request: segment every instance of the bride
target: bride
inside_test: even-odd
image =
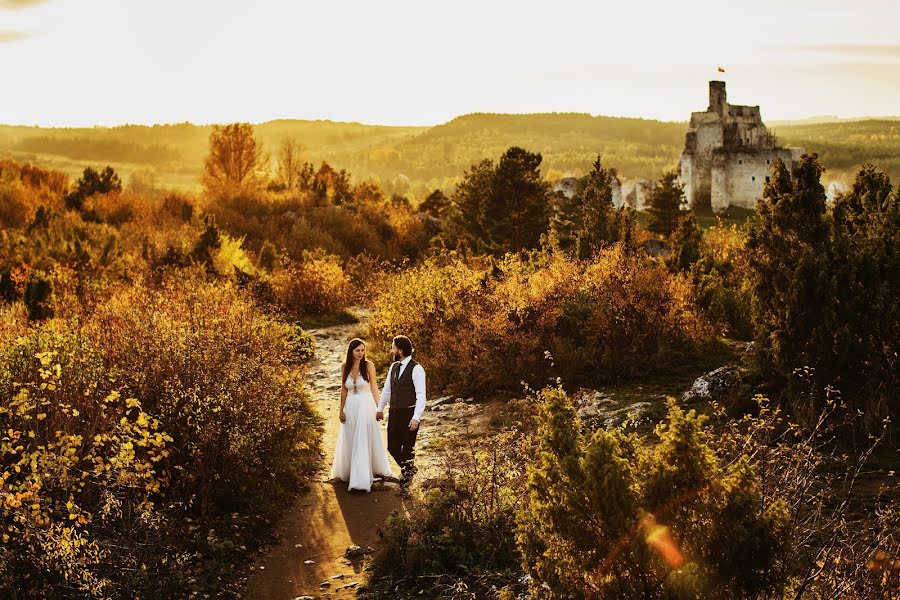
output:
[[[331,473],[333,479],[349,482],[348,488],[369,491],[375,478],[381,476],[391,476],[391,470],[380,427],[376,418],[378,391],[374,364],[365,358],[366,346],[362,339],[355,338],[349,343],[345,361],[342,365],[342,376],[340,418],[341,423]]]

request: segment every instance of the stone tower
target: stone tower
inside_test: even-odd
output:
[[[759,106],[728,105],[725,82],[709,81],[709,105],[706,112],[693,112],[680,161],[680,181],[684,185],[685,195],[691,207],[710,206],[717,213],[724,212],[729,206],[754,207],[769,176],[771,163],[778,157],[790,168],[803,152],[800,148],[778,148],[774,135],[768,131],[761,119]]]

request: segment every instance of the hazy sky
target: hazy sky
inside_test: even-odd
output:
[[[0,0],[0,123],[78,125],[133,123],[263,121],[279,118],[328,119],[390,124],[435,124],[469,112],[538,112],[569,111],[686,121],[691,111],[706,109],[708,79],[725,78],[731,103],[761,105],[764,119],[788,119],[827,114],[845,117],[900,114],[900,0],[792,0],[646,2],[642,0],[602,1],[381,1],[219,0]]]

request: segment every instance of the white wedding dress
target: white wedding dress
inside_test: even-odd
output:
[[[378,476],[390,476],[392,473],[380,426],[376,418],[376,407],[369,383],[361,375],[354,381],[350,374],[343,384],[347,389],[344,411],[346,420],[340,426],[331,473],[333,479],[349,482],[348,489],[370,491],[374,478]]]

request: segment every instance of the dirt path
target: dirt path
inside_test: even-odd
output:
[[[363,555],[349,559],[345,556],[348,547],[375,548],[379,543],[378,529],[391,511],[408,509],[414,500],[401,498],[395,484],[389,481],[370,492],[348,492],[344,483],[330,481],[330,469],[339,427],[338,419],[340,367],[347,344],[361,327],[360,323],[322,328],[308,331],[316,337],[316,359],[309,369],[307,382],[315,406],[324,419],[322,462],[309,490],[284,517],[277,529],[277,544],[258,557],[250,567],[245,596],[257,600],[293,600],[297,598],[319,598],[342,599],[355,597],[355,588],[362,583]],[[430,451],[460,428],[477,427],[487,416],[482,408],[462,402],[427,411],[417,442],[417,463],[420,469],[419,481],[436,466],[437,452]],[[439,400],[433,390],[429,389],[429,407]],[[392,462],[394,473],[399,475],[399,468]],[[382,422],[382,434],[386,436],[386,428]],[[379,384],[385,375],[379,372]]]
[[[299,597],[324,598],[351,598],[355,596],[354,588],[361,583],[362,557],[344,558],[348,546],[373,547],[378,543],[378,528],[392,511],[403,506],[396,489],[374,490],[370,493],[347,491],[345,483],[330,483],[330,469],[340,423],[338,419],[340,367],[347,344],[361,326],[353,323],[309,331],[316,339],[316,359],[309,369],[307,382],[315,406],[324,419],[323,448],[322,462],[309,491],[285,517],[277,529],[279,543],[257,559],[252,566],[246,589],[248,597],[261,600],[292,600]]]

